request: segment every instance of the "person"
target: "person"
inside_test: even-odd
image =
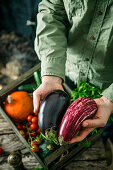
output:
[[[40,104],[43,99],[47,94],[53,90],[58,89],[63,90],[63,86],[62,84],[65,80],[66,75],[72,82],[76,83],[80,81],[87,81],[104,90],[100,98],[94,99],[98,107],[98,111],[93,119],[85,120],[82,125],[83,127],[78,136],[74,137],[70,142],[71,143],[80,141],[84,139],[94,128],[101,127],[105,126],[111,113],[113,113],[113,33],[113,24],[112,20],[113,16],[113,0],[109,1],[97,0],[92,1],[88,0],[72,0],[68,1],[62,0],[43,0],[39,5],[39,12],[37,16],[38,24],[36,34],[35,45],[35,49],[41,62],[41,69],[42,83],[39,88],[36,89],[33,94],[34,112],[38,112]]]

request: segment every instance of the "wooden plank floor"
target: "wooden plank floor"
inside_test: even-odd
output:
[[[35,159],[24,146],[13,131],[10,126],[4,119],[0,114],[0,145],[3,149],[4,151],[2,155],[1,157],[0,155],[0,170],[13,170],[13,168],[9,166],[9,165],[7,162],[7,158],[8,156],[12,151],[21,150],[22,156],[22,160],[25,167],[26,168],[30,170],[33,168],[37,167],[41,167],[40,165]],[[106,162],[105,157],[104,149],[101,137],[94,145],[82,154],[72,161],[69,165],[64,168],[67,170],[103,170],[107,170]]]

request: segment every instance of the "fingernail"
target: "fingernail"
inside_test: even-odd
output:
[[[83,126],[86,127],[88,126],[88,123],[84,123]]]

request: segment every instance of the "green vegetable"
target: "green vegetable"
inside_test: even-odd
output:
[[[77,84],[77,88],[76,89],[72,91],[71,96],[71,100],[72,102],[76,100],[77,98],[82,97],[89,97],[93,99],[98,98],[99,98],[103,90],[102,90],[87,82],[80,82]]]
[[[43,140],[43,141],[39,146],[39,154],[41,158],[44,158],[51,154],[52,152],[56,150],[59,146],[57,145],[53,142],[49,140],[45,140],[47,139]]]
[[[39,70],[38,70],[33,73],[34,77],[37,87],[39,87],[41,83],[41,75]]]
[[[36,84],[23,84],[25,85],[20,85],[18,88],[19,91],[23,91],[32,92],[37,88]]]
[[[83,145],[87,148],[91,146],[91,141],[87,141],[87,142]]]

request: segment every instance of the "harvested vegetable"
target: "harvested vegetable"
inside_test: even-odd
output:
[[[58,146],[59,145],[57,145],[51,141],[45,139],[39,146],[39,155],[43,158],[47,157],[49,155],[54,151],[55,151],[56,148],[57,150]]]
[[[29,95],[27,92],[23,91],[16,91],[14,92],[7,97],[4,104],[4,109],[8,115],[12,118],[14,122],[21,122],[26,121],[28,115],[33,113],[33,100]]]
[[[32,92],[35,90],[36,90],[37,87],[36,84],[23,84],[25,85],[20,85],[18,88],[19,91],[23,91]]]
[[[84,97],[89,97],[93,99],[98,98],[99,98],[103,90],[98,88],[98,87],[95,86],[87,82],[80,82],[77,84],[77,88],[76,89],[72,91],[71,96],[71,100],[72,102],[76,100],[77,98]]]
[[[37,88],[40,86],[41,82],[41,75],[39,70],[38,70],[33,73],[34,77],[34,79],[36,83]]]
[[[82,123],[84,120],[93,118],[93,117],[97,111],[97,107],[96,103],[93,99],[86,97],[82,97],[80,98],[79,98],[72,103],[67,110],[63,118],[59,129],[58,136],[58,137],[60,144],[62,144],[71,140],[76,134],[80,129],[82,127]]]
[[[53,91],[47,95],[43,101],[42,102],[40,106],[39,115],[38,120],[39,118],[39,127],[43,135],[45,135],[48,139],[48,136],[51,136],[52,137],[52,130],[53,128],[53,133],[57,131],[58,129],[64,114],[70,103],[69,97],[66,92],[65,92],[61,90],[55,90]],[[50,133],[51,135],[49,135],[49,131]],[[51,128],[51,133],[50,131]],[[53,135],[54,137],[54,134]]]
[[[31,151],[37,153],[39,151],[39,147],[35,144],[33,145],[32,145],[31,149],[33,150]]]

